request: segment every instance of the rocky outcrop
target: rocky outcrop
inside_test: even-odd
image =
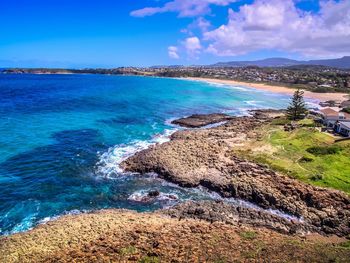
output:
[[[265,209],[273,208],[304,219],[305,225],[312,225],[313,230],[327,234],[336,234],[340,236],[350,235],[350,197],[340,192],[314,187],[288,177],[278,174],[264,166],[240,158],[231,153],[231,145],[237,145],[248,139],[257,137],[256,128],[269,121],[271,117],[264,115],[263,119],[260,114],[254,117],[239,117],[231,119],[224,125],[209,129],[179,131],[173,134],[170,141],[161,145],[156,145],[129,158],[121,164],[125,170],[140,173],[155,172],[165,179],[186,187],[202,186],[219,193],[224,197],[236,197],[254,203]]]
[[[256,227],[262,227],[274,230],[284,234],[303,234],[312,231],[317,231],[312,225],[296,220],[298,219],[290,220],[281,216],[262,210],[237,205],[220,201],[201,201],[197,202],[193,201],[188,201],[164,210],[160,210],[161,213],[168,215],[174,218],[184,219],[187,218],[204,220],[212,223],[215,222],[223,222],[232,225],[252,225]]]
[[[198,128],[203,127],[208,125],[222,122],[227,121],[232,119],[233,117],[229,115],[216,113],[218,114],[197,114],[184,118],[182,118],[172,121],[172,125],[173,124],[188,128]]]

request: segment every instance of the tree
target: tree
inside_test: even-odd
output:
[[[297,90],[296,90],[294,94],[291,102],[288,108],[287,109],[287,117],[291,120],[296,120],[303,119],[305,116],[307,112],[307,110],[303,96],[304,94],[304,92],[299,89]]]

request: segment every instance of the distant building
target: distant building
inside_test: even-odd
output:
[[[323,120],[323,124],[328,128],[334,128],[336,123],[339,122],[350,122],[350,114],[343,112],[339,112],[331,108],[327,108],[320,110],[320,112],[321,115]]]

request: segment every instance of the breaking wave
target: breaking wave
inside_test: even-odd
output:
[[[112,147],[106,152],[99,156],[99,160],[96,165],[95,171],[96,175],[101,176],[107,178],[112,178],[124,173],[123,170],[120,166],[122,162],[133,155],[138,152],[146,149],[153,145],[157,144],[161,144],[166,142],[170,140],[170,135],[177,131],[177,129],[166,129],[163,133],[154,135],[149,141],[135,140],[128,144],[123,144]]]

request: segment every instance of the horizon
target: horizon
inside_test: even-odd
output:
[[[67,0],[51,3],[35,0],[29,4],[24,0],[20,0],[15,3],[11,1],[1,1],[0,6],[0,22],[4,25],[0,42],[0,68],[102,68],[167,66],[178,65],[185,66],[214,64],[218,62],[239,61],[251,61],[272,58],[285,58],[297,60],[310,60],[339,58],[350,55],[350,1],[346,0],[333,1],[327,0],[240,0],[191,0],[146,0],[123,3],[111,0],[91,1],[79,1],[72,2]]]
[[[78,70],[93,69],[91,70],[103,69],[110,70],[108,69],[129,68],[160,68],[165,67],[163,68],[180,67],[189,67],[187,68],[196,67],[211,67],[216,65],[216,64],[236,62],[255,62],[269,60],[280,59],[284,59],[299,62],[303,62],[318,61],[316,60],[297,60],[290,59],[283,57],[269,57],[264,59],[256,60],[245,60],[247,61],[239,60],[235,60],[223,62],[224,61],[219,61],[213,64],[201,65],[196,64],[190,65],[172,64],[174,65],[160,65],[142,66],[124,65],[116,67],[74,67],[70,67],[72,68],[66,67],[39,67],[41,66],[35,67],[0,67],[0,69],[38,69],[59,70]],[[329,59],[320,59],[320,61],[337,60],[346,58],[350,58],[350,56],[344,56],[339,58]],[[299,65],[322,66],[328,67],[321,64],[299,64]],[[232,66],[235,67],[248,67],[243,65],[241,66]],[[271,67],[269,66],[257,66],[262,68],[267,67]],[[285,66],[275,66],[278,67],[287,67]],[[341,67],[338,69],[342,69]],[[290,65],[293,66],[295,65]]]

